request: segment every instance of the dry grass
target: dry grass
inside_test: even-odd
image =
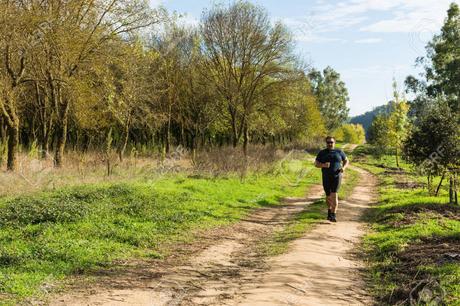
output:
[[[220,176],[230,174],[237,174],[244,177],[247,172],[269,171],[277,161],[281,160],[287,156],[288,152],[268,146],[249,146],[248,151],[248,157],[245,158],[241,148],[224,147],[198,152],[193,163],[188,152],[180,148],[176,148],[167,158],[163,159],[159,156],[155,157],[138,157],[134,156],[126,157],[121,163],[115,154],[110,156],[110,164],[111,174],[107,176],[107,158],[104,153],[96,152],[89,152],[84,154],[79,152],[68,152],[65,156],[64,166],[58,169],[54,167],[52,157],[45,159],[40,159],[24,153],[18,155],[18,170],[13,173],[4,170],[0,172],[0,196],[13,196],[41,191],[55,190],[63,187],[103,182],[113,182],[154,179],[166,174],[184,172],[193,175]]]
[[[18,168],[16,172],[7,172],[3,169],[0,173],[0,196],[9,196],[46,190],[53,190],[66,186],[70,186],[95,183],[103,181],[108,182],[114,182],[137,179],[151,179],[167,172],[187,171],[192,168],[190,160],[185,156],[170,158],[163,160],[156,158],[152,158],[126,157],[121,163],[114,154],[110,157],[111,175],[107,176],[107,162],[105,154],[94,152],[85,154],[74,152],[68,152],[65,156],[64,166],[58,169],[54,167],[52,158],[42,159],[33,158],[25,154],[18,155]]]

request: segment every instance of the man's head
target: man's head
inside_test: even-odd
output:
[[[330,149],[334,149],[335,147],[335,138],[331,136],[327,136],[325,140],[327,145],[327,148]]]

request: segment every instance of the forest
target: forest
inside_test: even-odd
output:
[[[246,153],[248,144],[303,145],[316,141],[329,131],[339,128],[348,118],[348,92],[338,73],[329,67],[322,72],[309,67],[293,51],[295,43],[289,29],[281,23],[272,24],[265,9],[246,2],[238,2],[229,7],[215,7],[204,12],[199,25],[192,27],[181,22],[181,17],[162,8],[151,9],[146,1],[107,0],[32,1],[5,1],[1,2],[0,67],[1,109],[0,162],[9,170],[16,170],[18,152],[32,151],[44,158],[52,158],[56,167],[62,167],[66,152],[115,151],[120,161],[128,153],[147,152],[165,157],[178,145],[191,151],[219,146],[241,146]]]

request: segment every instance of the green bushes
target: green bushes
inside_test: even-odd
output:
[[[344,124],[344,125],[337,129],[334,133],[334,135],[337,141],[354,144],[363,144],[365,141],[365,131],[362,125],[360,124]]]

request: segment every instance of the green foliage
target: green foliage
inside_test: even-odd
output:
[[[427,47],[427,56],[430,61],[426,66],[427,80],[431,82],[429,90],[436,96],[441,93],[446,96],[450,106],[454,112],[460,111],[460,78],[460,47],[459,43],[460,39],[460,8],[458,4],[453,2],[450,6],[443,26],[440,34],[436,35]]]
[[[404,147],[405,154],[409,161],[410,161],[428,175],[438,175],[443,171],[449,167],[460,167],[460,114],[453,112],[445,101],[440,100],[434,105],[429,108],[424,116],[420,118],[409,136],[405,142]]]
[[[411,125],[408,116],[409,106],[405,99],[402,99],[398,91],[396,82],[394,81],[393,85],[394,93],[394,99],[391,104],[391,111],[387,114],[381,114],[376,116],[372,124],[370,133],[371,135],[370,142],[376,146],[382,151],[384,152],[389,149],[393,149],[395,153],[397,167],[399,167],[399,160],[400,152],[409,132]]]
[[[337,141],[353,144],[363,144],[365,141],[365,132],[363,126],[360,124],[344,124],[344,125],[337,129],[333,134]]]
[[[348,117],[349,109],[346,104],[349,100],[348,92],[344,82],[340,78],[340,74],[330,67],[326,67],[321,74],[321,72],[314,69],[308,75],[311,81],[312,91],[318,100],[320,111],[325,121],[325,124],[328,131],[333,131],[342,125]]]

